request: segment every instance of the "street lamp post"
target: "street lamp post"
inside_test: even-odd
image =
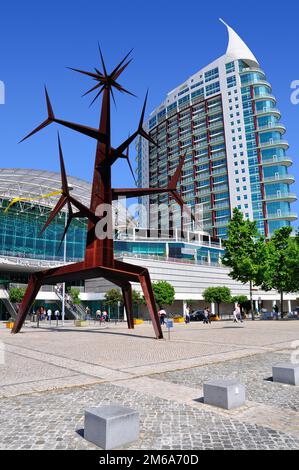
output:
[[[62,286],[63,287],[62,292],[62,326],[64,326],[65,314],[65,281]],[[65,234],[64,243],[64,256],[63,254],[64,265],[66,262],[66,257],[67,239],[67,234]],[[66,209],[65,216],[65,226],[66,228],[68,217],[68,212]]]

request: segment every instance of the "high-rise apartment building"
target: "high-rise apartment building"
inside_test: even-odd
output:
[[[202,69],[168,94],[164,102],[151,113],[146,125],[148,131],[159,146],[137,141],[138,185],[145,187],[165,186],[178,165],[180,155],[187,154],[179,187],[184,200],[191,207],[202,205],[202,229],[215,237],[225,237],[233,208],[238,207],[248,219],[256,221],[259,231],[268,237],[275,229],[289,224],[298,217],[291,211],[291,203],[296,200],[296,195],[289,189],[295,178],[289,174],[288,168],[293,163],[287,152],[289,146],[284,136],[286,129],[280,121],[281,116],[270,84],[255,57],[236,32],[227,25],[229,40],[226,54]],[[169,195],[161,194],[142,199],[149,210],[141,216],[140,225],[162,228],[167,219],[166,208],[169,202]],[[157,208],[164,203],[164,209]]]

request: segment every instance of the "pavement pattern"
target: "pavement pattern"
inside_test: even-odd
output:
[[[94,445],[84,440],[84,410],[88,407],[115,402],[139,410],[141,427],[139,440],[128,448],[135,449],[299,449],[299,387],[274,383],[271,379],[272,365],[281,362],[289,362],[291,354],[298,345],[299,321],[248,321],[241,326],[226,322],[216,322],[211,325],[194,324],[188,325],[176,325],[169,340],[154,341],[151,325],[143,324],[128,332],[124,324],[101,327],[92,324],[85,328],[76,328],[70,323],[63,328],[47,327],[37,329],[28,325],[21,334],[13,336],[0,326],[0,346],[4,347],[4,363],[0,365],[0,449],[97,449]],[[204,404],[202,388],[204,381],[216,377],[237,378],[246,385],[246,405],[236,410],[224,410]]]

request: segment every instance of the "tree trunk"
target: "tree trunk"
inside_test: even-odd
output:
[[[253,305],[252,292],[252,282],[250,279],[250,306],[252,318],[252,320],[255,320],[254,313]]]
[[[219,319],[220,311],[220,305],[221,304],[217,303],[217,315]]]
[[[280,291],[280,306],[281,320],[283,317],[283,291]]]

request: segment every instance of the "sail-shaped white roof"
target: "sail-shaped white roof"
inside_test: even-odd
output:
[[[257,60],[253,54],[245,43],[240,37],[224,20],[220,18],[220,20],[227,28],[229,36],[229,40],[227,49],[226,54],[229,58],[236,60],[240,59],[245,61],[251,66],[260,66]]]

